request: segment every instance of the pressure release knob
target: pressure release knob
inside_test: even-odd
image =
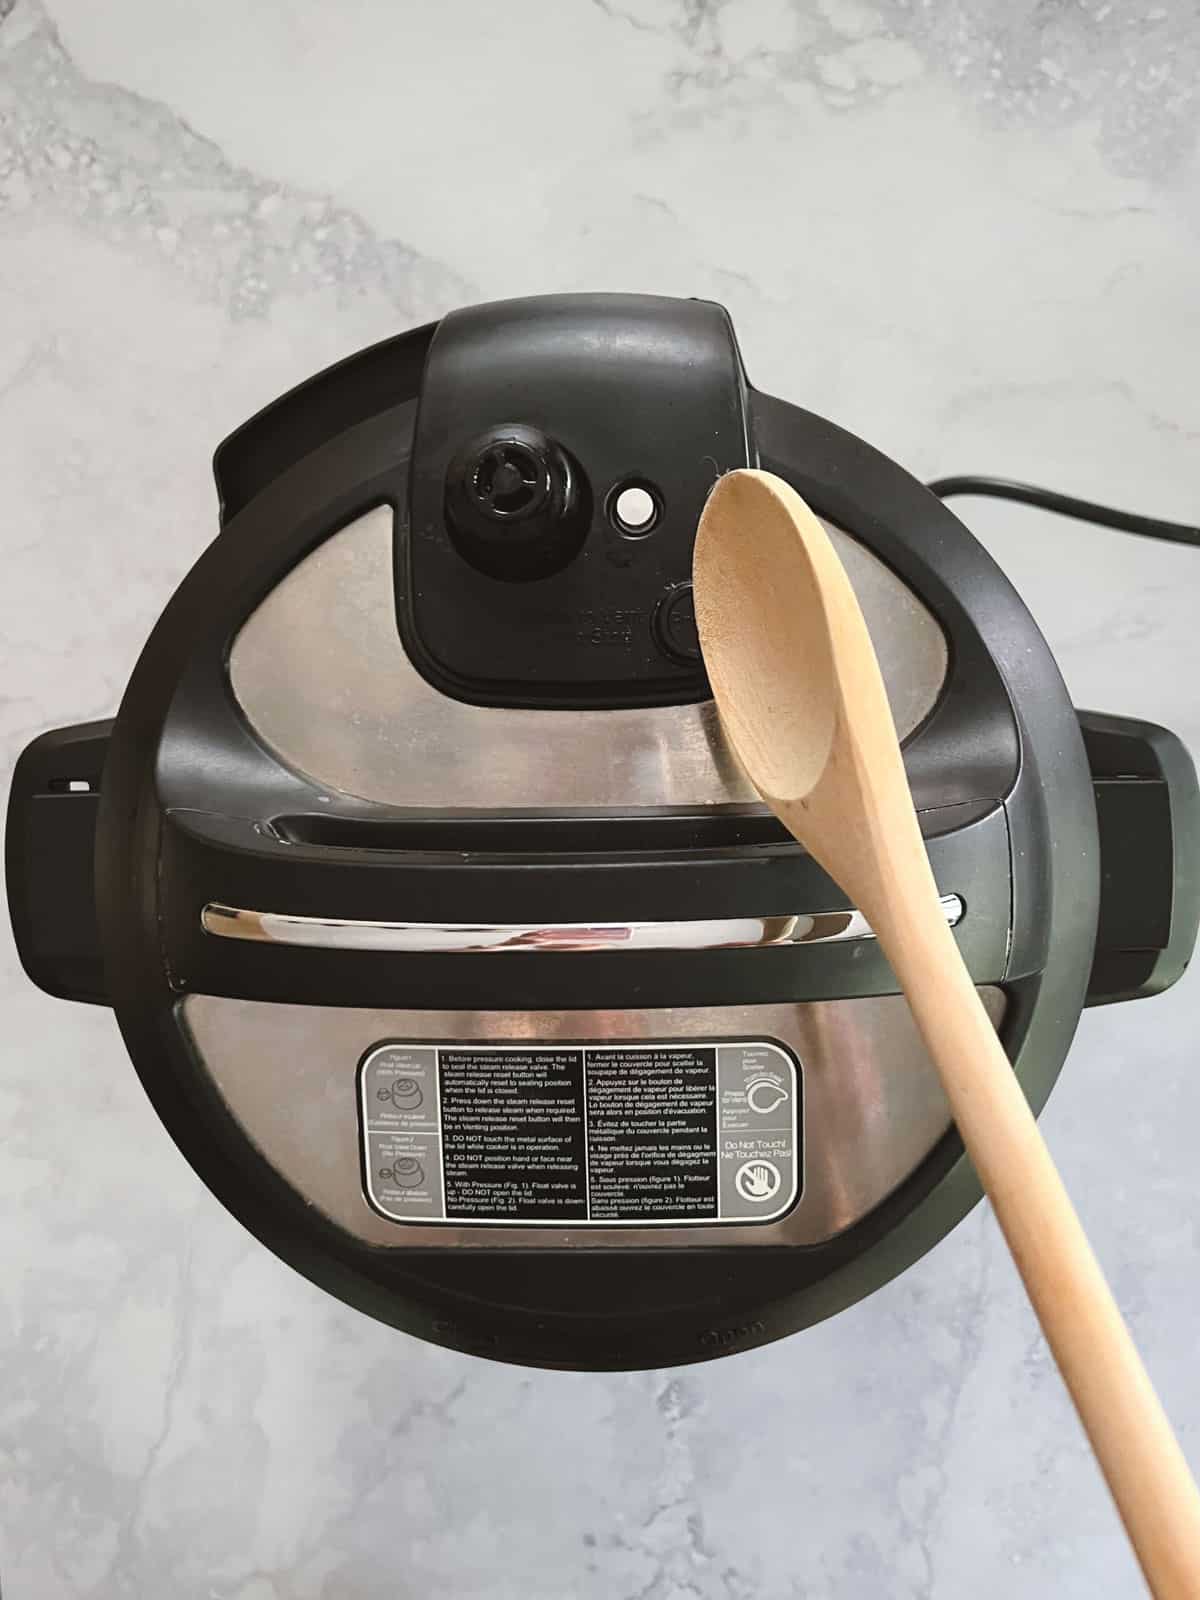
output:
[[[526,581],[551,575],[576,557],[588,529],[588,498],[580,469],[562,446],[537,428],[525,424],[499,425],[467,442],[452,458],[445,479],[445,515],[448,533],[459,552],[474,568],[505,581]]]

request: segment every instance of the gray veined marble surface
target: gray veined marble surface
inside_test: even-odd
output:
[[[215,442],[270,397],[341,354],[466,301],[593,286],[713,296],[730,306],[756,383],[840,420],[922,474],[975,470],[1016,474],[1184,520],[1200,517],[1198,97],[1200,12],[1185,0],[594,0],[398,5],[387,0],[0,0],[0,635],[3,762],[46,726],[110,714],[151,620],[216,526],[208,457]],[[772,1348],[696,1369],[628,1376],[540,1375],[426,1348],[340,1307],[276,1262],[217,1207],[156,1124],[105,1013],[49,1001],[20,977],[5,921],[0,1082],[0,1580],[6,1600],[426,1600],[990,1600],[1135,1596],[1140,1583],[991,1219],[981,1209],[903,1280],[831,1323]],[[1044,1125],[1187,1449],[1200,1462],[1199,978],[1162,999],[1087,1016]],[[1059,654],[1077,702],[1164,721],[1200,748],[1200,556],[1007,508],[963,503],[970,522],[1021,587]]]

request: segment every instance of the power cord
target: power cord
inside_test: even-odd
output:
[[[959,475],[932,481],[926,486],[943,500],[956,496],[983,496],[1004,499],[1036,507],[1079,520],[1162,541],[1200,547],[1200,528],[1135,514],[1017,481],[979,475]]]

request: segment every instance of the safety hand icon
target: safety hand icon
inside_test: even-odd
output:
[[[764,1160],[751,1160],[743,1164],[736,1173],[735,1182],[736,1189],[743,1199],[753,1202],[761,1202],[771,1199],[778,1191],[781,1185],[781,1175],[774,1163]]]

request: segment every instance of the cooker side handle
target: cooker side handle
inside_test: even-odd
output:
[[[56,997],[98,1004],[109,1004],[97,924],[94,887],[94,844],[102,774],[112,723],[109,719],[47,731],[26,747],[16,764],[7,809],[5,861],[9,908],[18,954],[28,976],[40,989]]]
[[[1180,979],[1193,954],[1200,922],[1200,790],[1191,756],[1178,737],[1156,724],[1081,710],[1078,715],[1093,779],[1100,836],[1101,897],[1096,947],[1086,1004],[1097,1005],[1158,994]]]

